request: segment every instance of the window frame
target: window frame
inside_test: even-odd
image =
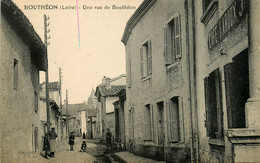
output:
[[[144,108],[144,141],[154,141],[154,116],[153,105],[149,104],[146,104]],[[148,113],[150,114],[147,114]]]
[[[202,9],[203,13],[201,18],[201,22],[205,25],[207,25],[207,24],[216,11],[217,11],[218,7],[218,0],[211,0],[211,2],[207,5],[209,6],[205,7],[205,0],[202,0]]]
[[[211,139],[223,140],[224,138],[224,125],[223,114],[224,116],[223,107],[223,102],[222,95],[223,97],[222,86],[222,77],[219,68],[218,68],[213,71],[205,78],[204,77],[205,101],[205,112],[206,118],[205,125],[207,133],[207,137]],[[213,89],[211,85],[215,85]],[[209,83],[213,81],[215,82],[211,83]],[[212,117],[217,117],[215,118],[217,119],[213,118]],[[217,126],[212,126],[212,125],[216,125]],[[214,104],[215,102],[215,105],[211,105]]]
[[[141,48],[140,49],[140,63],[141,77],[143,80],[144,81],[148,78],[150,78],[152,74],[152,46],[151,41],[148,37],[142,44]]]
[[[181,16],[179,12],[177,12],[171,16],[166,22],[165,26],[164,27],[164,51],[165,65],[168,66],[173,64],[181,60],[182,56],[182,30]]]

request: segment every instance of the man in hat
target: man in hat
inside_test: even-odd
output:
[[[51,157],[55,157],[56,147],[56,137],[58,136],[56,132],[55,133],[55,128],[51,128],[53,129],[49,132],[49,139],[50,147],[50,151]]]

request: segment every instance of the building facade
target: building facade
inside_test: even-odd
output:
[[[105,77],[102,79],[102,83],[96,87],[95,97],[96,96],[98,101],[97,106],[97,112],[96,127],[96,131],[98,135],[101,135],[102,142],[105,142],[105,136],[107,128],[111,128],[110,129],[114,138],[115,133],[114,129],[115,125],[114,111],[114,107],[113,103],[119,99],[118,94],[122,89],[125,89],[126,76],[125,75],[121,75],[112,79]]]
[[[45,71],[47,66],[46,49],[40,38],[33,28],[29,21],[18,7],[11,1],[1,0],[1,48],[0,71],[1,77],[0,91],[1,89],[0,98],[0,145],[1,147],[0,152],[1,162],[18,162],[21,160],[26,160],[35,154],[39,155],[39,151],[42,147],[40,142],[41,140],[38,134],[38,131],[41,125],[38,112],[39,88],[39,71]]]
[[[60,98],[60,87],[59,82],[49,82],[49,87],[48,85],[49,90],[49,94],[50,112],[50,126],[51,128],[55,128],[55,130],[58,135],[57,140],[59,141],[61,140],[63,136],[63,132],[61,120]],[[41,136],[43,136],[47,131],[47,119],[46,100],[46,83],[41,83],[40,86],[40,91],[39,108],[39,112],[41,123],[42,121]]]
[[[214,162],[259,162],[260,158],[258,154],[260,152],[259,131],[259,123],[260,93],[259,88],[260,84],[259,61],[260,57],[259,45],[260,41],[259,22],[260,6],[260,2],[255,0],[212,0],[208,1],[200,0],[195,2],[194,6],[195,10],[194,16],[195,20],[196,50],[196,76],[197,84],[196,88],[197,92],[198,124],[199,141],[198,150],[199,157],[198,161],[205,162],[213,161]]]
[[[192,33],[189,29],[188,18],[192,16],[188,10],[191,1],[167,0],[163,1],[149,0],[144,0],[140,6],[131,17],[126,25],[122,40],[125,45],[126,53],[126,68],[127,72],[126,105],[125,111],[126,123],[126,140],[128,149],[136,154],[160,160],[183,162],[191,161],[193,159],[193,144],[194,142],[192,130],[192,106],[193,98],[192,96],[190,68],[192,67],[190,59],[190,35]]]

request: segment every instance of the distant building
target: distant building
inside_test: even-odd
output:
[[[97,134],[96,125],[97,109],[97,103],[98,101],[96,96],[94,95],[95,93],[94,89],[92,89],[91,93],[88,99],[86,107],[86,122],[87,134],[87,138],[102,138],[100,137],[102,136]]]
[[[42,147],[41,137],[39,135],[39,130],[41,126],[38,112],[39,106],[38,102],[39,100],[39,71],[46,71],[47,64],[46,53],[46,49],[42,41],[27,18],[19,8],[10,0],[1,0],[1,48],[0,71],[0,78],[1,82],[0,87],[0,138],[0,145],[1,147],[0,152],[1,162],[20,162],[22,159],[24,163],[30,157],[35,154],[39,155],[39,151]]]
[[[49,82],[49,94],[50,112],[50,121],[51,125],[50,126],[51,128],[55,128],[56,133],[57,131],[58,136],[57,140],[61,140],[62,134],[63,133],[61,125],[61,118],[60,99],[60,89],[59,82]],[[42,83],[41,85],[40,83],[40,91],[39,110],[40,119],[42,122],[42,131],[41,129],[42,135],[41,133],[42,137],[47,131],[47,124],[46,126],[47,119],[46,100],[46,83]]]
[[[84,102],[82,103],[72,104],[68,104],[68,117],[69,115],[68,121],[69,125],[68,130],[69,128],[68,133],[73,132],[75,136],[81,136],[83,132],[82,131],[82,126],[81,119],[82,115],[81,111],[85,111],[86,105]],[[63,105],[63,110],[64,110],[62,114],[64,118],[66,115],[66,105]]]
[[[102,79],[102,83],[96,87],[96,90],[95,95],[98,99],[97,110],[96,129],[97,133],[98,134],[102,135],[102,141],[105,142],[105,138],[106,130],[108,127],[112,133],[112,134],[114,138],[115,130],[114,131],[115,124],[113,116],[114,118],[114,107],[113,103],[119,99],[118,94],[122,89],[125,89],[126,76],[125,75],[121,75],[112,79],[105,77]]]

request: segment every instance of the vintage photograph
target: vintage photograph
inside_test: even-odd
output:
[[[155,163],[174,162],[178,163],[237,162],[260,162],[260,0],[1,0],[1,42],[0,65],[0,163],[7,163],[49,163]]]

